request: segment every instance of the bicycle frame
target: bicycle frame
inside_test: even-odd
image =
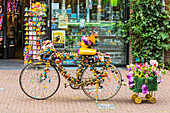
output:
[[[25,66],[20,75],[20,84],[21,88],[26,95],[34,99],[41,100],[48,98],[55,94],[56,90],[57,91],[60,84],[60,74],[70,83],[70,87],[74,89],[79,89],[81,85],[83,91],[89,98],[97,100],[106,100],[111,98],[116,95],[120,88],[121,87],[122,79],[120,71],[113,65],[111,64],[112,62],[108,53],[103,54],[103,53],[91,51],[88,51],[89,49],[82,50],[87,52],[77,53],[64,53],[56,52],[56,51],[53,45],[50,41],[46,41],[42,47],[42,49],[40,52],[40,58],[38,62],[32,63]],[[71,76],[63,66],[61,61],[68,59],[74,59],[75,57],[80,59],[80,62],[77,67],[78,67],[77,71],[75,76]],[[48,68],[51,67],[56,71],[56,74],[51,74],[50,68]],[[36,80],[38,79],[39,84],[36,87],[35,83],[33,86],[34,81],[38,81]],[[32,88],[33,87],[35,87],[39,89],[41,88],[43,90],[39,90],[36,94],[36,90]],[[24,76],[26,77],[30,77],[30,81],[32,82],[27,82],[28,79],[25,79]],[[48,92],[47,87],[48,86],[49,86],[53,89]],[[29,90],[25,90],[25,85],[23,84],[27,84],[26,85]],[[26,76],[30,74],[30,71],[35,71],[32,73],[31,72],[31,76]],[[28,74],[26,69],[30,69],[29,68],[33,70],[28,71]],[[40,70],[37,70],[37,66],[39,67],[40,64]],[[53,83],[57,82],[56,83],[58,84],[51,84]],[[43,68],[41,68],[41,65],[43,65]],[[51,80],[55,80],[52,83]],[[65,82],[65,87],[67,86]],[[32,87],[28,86],[33,85]],[[35,77],[36,75],[37,77],[36,79]],[[51,87],[53,85],[55,87]],[[93,87],[96,86],[95,88]],[[33,64],[33,68],[32,67]]]
[[[57,66],[57,71],[62,74],[65,79],[67,79],[70,84],[72,83],[76,86],[82,86],[90,84],[96,84],[100,79],[104,79],[103,77],[109,76],[108,75],[108,73],[101,72],[97,72],[97,70],[95,75],[99,74],[98,80],[97,78],[95,81],[95,83],[93,79],[85,82],[83,81],[82,83],[81,78],[81,77],[83,74],[84,69],[87,69],[85,68],[90,67],[91,71],[96,71],[90,66],[94,63],[98,63],[96,64],[99,65],[99,61],[101,60],[95,60],[95,55],[89,56],[91,55],[87,56],[88,55],[80,56],[77,57],[81,58],[80,62],[82,63],[78,64],[77,74],[73,77],[69,74],[68,73],[66,69],[61,65],[63,63],[59,62],[64,58],[61,56],[65,56],[67,54],[55,53],[56,52],[52,53],[49,57],[50,58],[45,58],[41,57],[46,63],[46,67],[50,67],[50,65],[54,66],[56,68]],[[107,60],[111,57],[107,57],[105,58],[107,62],[105,62],[106,68],[108,68],[109,61]],[[57,57],[56,59],[56,56],[60,56],[62,57]],[[47,71],[44,73],[48,73]],[[104,63],[104,62],[105,61],[101,62]],[[46,76],[45,74],[44,76]],[[56,55],[57,54],[59,55]]]

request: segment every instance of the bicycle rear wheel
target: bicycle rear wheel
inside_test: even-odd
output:
[[[43,62],[35,62],[30,64],[29,64],[25,66],[20,75],[19,82],[21,88],[24,93],[31,98],[39,100],[43,100],[48,98],[55,94],[59,87],[60,83],[60,77],[58,72],[55,67],[51,66],[48,71],[43,71],[48,68],[45,67],[45,63]],[[44,73],[45,75],[45,76],[43,75]]]
[[[98,98],[99,102],[101,99],[101,101],[103,100],[107,100],[113,97],[117,94],[121,87],[122,81],[121,81],[122,79],[120,71],[113,65],[111,64],[108,65],[108,69],[104,69],[103,71],[103,66],[107,67],[106,66],[106,62],[104,63],[99,63],[99,65],[97,65],[97,63],[91,65],[91,67],[87,67],[84,71],[81,79],[82,82],[85,81],[93,80],[93,83],[96,78],[97,80],[98,75],[102,74],[100,73],[103,72],[107,72],[108,74],[109,75],[103,78],[105,78],[104,80],[100,80],[99,82],[98,93]],[[82,88],[82,89],[86,95],[92,99],[96,99],[96,85],[89,85],[91,84],[87,85],[83,87]],[[95,76],[94,75],[95,72],[93,72],[95,68],[97,70],[100,72],[99,74]]]

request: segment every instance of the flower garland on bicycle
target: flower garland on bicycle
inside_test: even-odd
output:
[[[111,61],[110,57],[108,53],[104,54],[102,54],[99,52],[97,52],[96,48],[92,48],[95,44],[95,37],[97,37],[97,36],[93,31],[92,35],[86,37],[82,37],[82,41],[80,44],[81,48],[79,49],[77,53],[66,53],[62,52],[62,53],[56,51],[53,45],[50,40],[45,41],[41,51],[40,50],[41,55],[42,53],[40,61],[45,61],[46,65],[46,69],[44,69],[44,75],[43,73],[44,79],[47,78],[47,75],[49,71],[49,68],[47,67],[50,67],[52,62],[50,61],[55,61],[55,62],[57,65],[57,67],[61,74],[71,83],[78,84],[76,85],[81,84],[78,86],[85,85],[90,85],[94,84],[98,81],[103,80],[106,78],[104,77],[108,77],[108,73],[103,71],[101,72],[100,72],[91,66],[90,64],[96,62],[99,66],[99,62],[104,62],[105,59],[107,61],[106,66],[103,66],[103,70],[106,69],[106,70],[109,69],[108,66]],[[74,59],[75,57],[80,58],[81,58],[81,62],[78,65],[77,73],[76,73],[75,77],[71,77],[67,72],[65,68],[63,68],[62,64],[62,60],[70,59]],[[85,83],[82,83],[81,82],[80,79],[81,74],[82,76],[82,71],[84,67],[88,67],[86,66],[90,67],[90,72],[91,70],[94,74],[94,78],[93,80],[85,81]],[[118,82],[120,82],[119,80]]]

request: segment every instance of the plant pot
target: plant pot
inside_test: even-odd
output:
[[[142,91],[142,89],[141,88],[143,84],[147,85],[148,89],[148,91],[157,91],[158,89],[157,76],[153,76],[155,77],[143,78],[134,77],[134,84],[135,84],[133,89],[130,89],[134,91],[132,92],[141,93]]]

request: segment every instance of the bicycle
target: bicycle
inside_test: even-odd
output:
[[[90,98],[95,100],[107,100],[113,97],[117,94],[121,87],[122,83],[122,77],[120,72],[112,63],[109,54],[103,54],[99,52],[95,54],[91,55],[80,55],[76,53],[63,53],[57,52],[53,49],[52,45],[48,46],[46,45],[47,48],[42,53],[40,56],[40,60],[29,64],[24,67],[20,74],[19,82],[22,90],[28,97],[39,100],[43,100],[48,98],[54,95],[57,91],[60,85],[60,75],[64,75],[62,76],[68,81],[71,88],[74,89],[78,89],[82,88],[83,92]],[[78,58],[80,62],[78,66],[77,72],[75,76],[71,76],[67,71],[62,65],[62,61],[68,59],[75,59],[73,58]],[[68,86],[65,82],[65,88]]]

